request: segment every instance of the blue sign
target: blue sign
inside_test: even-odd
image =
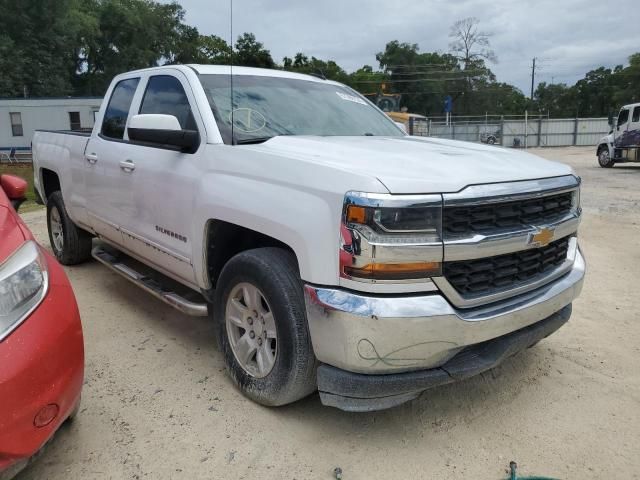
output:
[[[449,113],[452,111],[453,105],[453,100],[451,96],[449,95],[448,94],[445,98],[444,105],[444,109],[445,113]]]

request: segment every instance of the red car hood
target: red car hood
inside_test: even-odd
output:
[[[28,231],[13,208],[2,201],[7,198],[0,190],[0,263],[4,262],[27,238],[26,232]]]

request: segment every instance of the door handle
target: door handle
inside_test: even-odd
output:
[[[85,157],[87,161],[91,164],[95,164],[98,160],[98,158],[97,154],[93,153],[89,154],[86,154]]]
[[[120,168],[124,171],[129,173],[135,170],[135,165],[132,160],[127,159],[129,160],[120,161],[119,164]]]

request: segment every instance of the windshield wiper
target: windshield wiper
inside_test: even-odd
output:
[[[257,144],[263,143],[275,137],[271,136],[266,136],[264,137],[258,137],[245,139],[235,140],[236,145]]]

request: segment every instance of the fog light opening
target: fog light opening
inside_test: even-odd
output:
[[[34,418],[34,426],[38,428],[44,427],[51,423],[57,416],[59,412],[59,406],[56,404],[48,404],[39,411]]]

